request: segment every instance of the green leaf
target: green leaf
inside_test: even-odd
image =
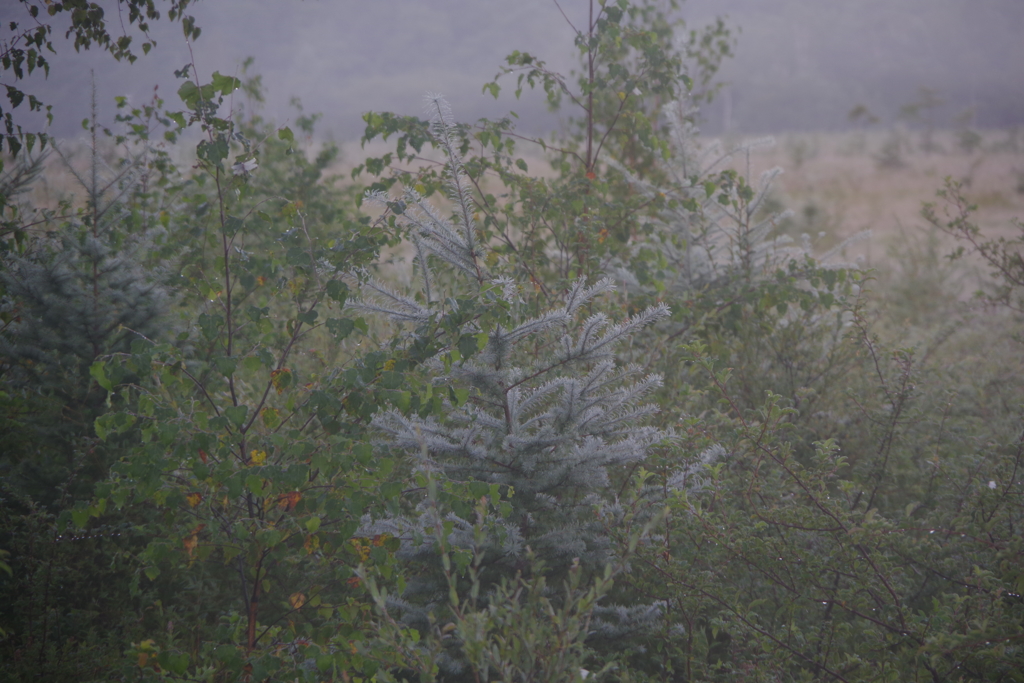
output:
[[[279,529],[263,529],[256,533],[256,539],[267,547],[272,548],[279,544],[284,539],[284,535]]]
[[[89,370],[90,374],[97,382],[101,387],[108,391],[112,391],[112,383],[107,377],[105,371],[105,363],[102,361],[96,361],[91,365]]]
[[[476,335],[466,334],[459,338],[457,346],[462,358],[467,359],[476,353],[479,349],[478,339]]]
[[[71,510],[73,524],[80,529],[86,525],[90,517],[90,512],[89,508],[84,507]]]
[[[241,657],[238,648],[232,645],[227,644],[223,644],[216,647],[213,652],[214,660],[222,662],[230,666],[241,664]]]
[[[339,280],[330,280],[326,286],[326,291],[329,297],[335,301],[340,305],[344,305],[349,290],[346,284]]]
[[[178,88],[178,95],[185,105],[190,109],[195,109],[198,102],[199,90],[195,83],[190,80],[185,82]],[[181,127],[184,127],[183,122]]]
[[[305,524],[307,531],[311,534],[316,533],[320,527],[321,521],[320,517],[312,517],[307,520]]]
[[[290,143],[294,143],[294,135],[289,127],[282,127],[277,131],[277,135],[280,140],[286,141]]]
[[[244,472],[239,472],[227,479],[224,483],[228,490],[228,496],[232,498],[238,497],[242,492],[244,484]]]
[[[255,495],[260,496],[264,495],[264,482],[263,478],[256,475],[247,475],[245,479],[245,487],[251,491]]]
[[[241,81],[237,78],[230,76],[226,76],[222,75],[218,72],[214,72],[212,76],[212,84],[214,89],[224,95],[230,94],[241,86]]]
[[[213,314],[201,313],[198,318],[198,323],[205,338],[212,341],[218,337],[225,322],[224,317],[219,314]]]
[[[198,158],[207,161],[211,164],[216,166],[228,156],[229,150],[227,141],[223,135],[218,135],[213,141],[205,140],[199,143],[196,149]]]
[[[345,318],[340,319],[328,319],[326,325],[328,329],[339,341],[345,338],[354,331],[356,326],[353,320]]]
[[[171,651],[163,651],[156,657],[161,667],[177,675],[182,675],[186,673],[189,662],[188,654]]]
[[[403,486],[401,482],[387,482],[380,485],[380,496],[385,500],[389,500],[398,497],[401,493],[403,489]]]
[[[353,446],[352,451],[361,464],[368,464],[373,458],[374,454],[372,445],[367,443],[359,444]]]
[[[94,422],[94,428],[96,435],[101,441],[105,441],[109,433],[105,425],[106,420],[104,418],[107,416],[99,416]]]
[[[403,373],[392,371],[386,371],[381,374],[381,386],[387,389],[400,389],[405,383],[405,377]]]
[[[412,392],[408,391],[401,391],[393,394],[392,402],[403,412],[410,410],[412,396]]]
[[[224,229],[228,234],[233,235],[235,234],[244,227],[244,221],[240,218],[232,215],[228,215],[225,220],[224,225]]]
[[[226,377],[230,377],[235,372],[237,365],[236,359],[229,357],[217,357],[213,361],[219,372]]]
[[[278,409],[271,407],[266,407],[261,412],[261,417],[264,424],[270,429],[276,429],[281,423],[280,413]]]
[[[240,405],[238,406],[232,406],[224,409],[224,414],[233,425],[240,428],[245,422],[248,410],[248,405]]]

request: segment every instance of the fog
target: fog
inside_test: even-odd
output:
[[[267,98],[264,114],[283,124],[297,116],[289,101],[299,97],[307,113],[322,112],[320,131],[342,140],[357,138],[362,130],[361,114],[371,109],[420,114],[424,92],[444,93],[460,120],[502,115],[511,109],[520,115],[520,129],[538,132],[557,125],[540,95],[527,93],[517,102],[507,87],[497,102],[480,88],[497,73],[504,56],[514,49],[533,52],[564,73],[576,66],[571,30],[553,0],[202,0],[190,9],[203,35],[189,47],[177,25],[155,22],[156,49],[130,66],[97,51],[77,55],[56,24],[51,76],[46,81],[36,76],[22,83],[23,89],[55,107],[51,135],[78,136],[82,119],[90,114],[91,72],[95,74],[100,119],[112,122],[114,95],[127,95],[134,104],[149,100],[155,86],[171,107],[177,106],[175,71],[193,60],[204,78],[214,71],[239,75],[244,58],[254,56],[253,72],[263,75]],[[835,130],[851,126],[846,116],[855,105],[865,105],[884,125],[893,122],[901,107],[915,100],[921,87],[931,88],[945,103],[933,112],[937,125],[949,125],[959,116],[982,128],[1024,124],[1024,3],[1019,0],[694,0],[683,3],[682,14],[690,27],[699,27],[720,14],[738,34],[736,56],[725,63],[719,78],[726,84],[717,100],[703,113],[706,132],[770,133],[803,130]],[[27,19],[23,6],[8,0],[0,9],[3,25]],[[583,25],[586,0],[560,0],[572,22]],[[104,0],[110,26],[116,26],[116,2]],[[20,123],[39,126],[22,108],[15,112]]]

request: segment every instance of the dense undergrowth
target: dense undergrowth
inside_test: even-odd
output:
[[[338,148],[306,149],[316,117],[298,116],[297,132],[224,107],[239,88],[258,102],[259,82],[215,75],[206,85],[181,72],[183,110],[122,102],[113,133],[95,121],[85,166],[63,153],[4,159],[0,333],[0,473],[0,680],[689,681],[1015,681],[1024,669],[1024,514],[1020,314],[1024,277],[1020,238],[989,240],[978,229],[962,188],[951,182],[922,217],[963,246],[950,263],[907,251],[900,287],[879,288],[874,274],[784,235],[792,220],[771,197],[775,171],[754,179],[736,170],[746,151],[698,143],[694,119],[732,42],[723,23],[688,34],[649,3],[595,3],[592,23],[577,35],[582,71],[567,78],[533,55],[513,53],[489,91],[539,89],[568,115],[565,132],[545,141],[520,138],[511,119],[460,124],[440,96],[429,96],[425,119],[369,112],[365,140],[392,140],[395,151],[363,162],[348,179],[329,176]],[[940,295],[935,268],[954,270],[969,257],[993,271],[974,306]],[[31,188],[57,161],[59,154],[81,186],[65,202],[32,202]],[[520,152],[530,144],[546,152],[554,172],[538,174]],[[176,163],[186,131],[202,134],[191,166]]]

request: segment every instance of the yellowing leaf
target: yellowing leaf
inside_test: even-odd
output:
[[[260,466],[264,465],[267,459],[267,454],[265,451],[253,449],[250,453],[250,462],[251,466]]]
[[[191,507],[195,507],[202,501],[203,495],[197,492],[194,492],[187,495],[186,499]]]
[[[271,372],[271,382],[278,394],[282,393],[291,383],[292,378],[291,371],[287,368],[282,368]]]
[[[261,410],[261,417],[263,422],[268,428],[273,429],[280,425],[281,421],[280,413],[276,408],[268,407]]]
[[[304,542],[304,549],[307,554],[311,554],[317,550],[320,544],[319,536],[311,535],[307,536]]]
[[[294,609],[300,609],[306,602],[306,596],[302,593],[297,592],[290,595],[288,600],[290,605]]]
[[[302,497],[300,492],[296,491],[289,492],[279,495],[277,499],[277,506],[286,511],[290,511],[295,508],[295,507]]]
[[[366,539],[358,538],[353,538],[349,541],[355,552],[362,562],[366,562],[369,558],[371,549],[369,543]]]

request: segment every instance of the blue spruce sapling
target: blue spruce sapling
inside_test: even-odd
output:
[[[453,205],[451,221],[410,187],[396,200],[380,192],[367,198],[398,214],[410,234],[421,285],[416,295],[402,294],[379,280],[360,276],[364,298],[350,305],[390,317],[397,324],[414,326],[412,338],[429,334],[454,319],[462,321],[448,344],[426,364],[433,388],[450,389],[441,416],[392,409],[378,414],[372,421],[380,436],[379,447],[404,451],[413,461],[413,467],[453,481],[493,484],[511,494],[509,512],[482,541],[473,522],[422,500],[414,515],[364,521],[363,534],[389,533],[402,539],[401,557],[423,568],[394,603],[412,622],[426,625],[427,615],[447,601],[448,589],[439,572],[435,528],[448,528],[446,542],[480,557],[482,582],[494,586],[525,568],[527,546],[543,563],[556,586],[575,563],[596,574],[617,559],[599,512],[614,505],[617,481],[628,466],[644,462],[650,448],[672,434],[644,423],[658,409],[643,399],[661,384],[661,377],[616,361],[615,349],[638,331],[669,315],[665,304],[654,305],[618,323],[594,309],[600,296],[615,289],[608,277],[590,285],[579,279],[572,283],[557,306],[545,311],[531,311],[518,284],[501,273],[501,259],[488,259],[488,245],[478,243],[471,188],[457,150],[456,130],[445,101],[432,96],[434,136],[446,154],[449,195]],[[658,610],[646,605],[625,616],[654,615]]]

